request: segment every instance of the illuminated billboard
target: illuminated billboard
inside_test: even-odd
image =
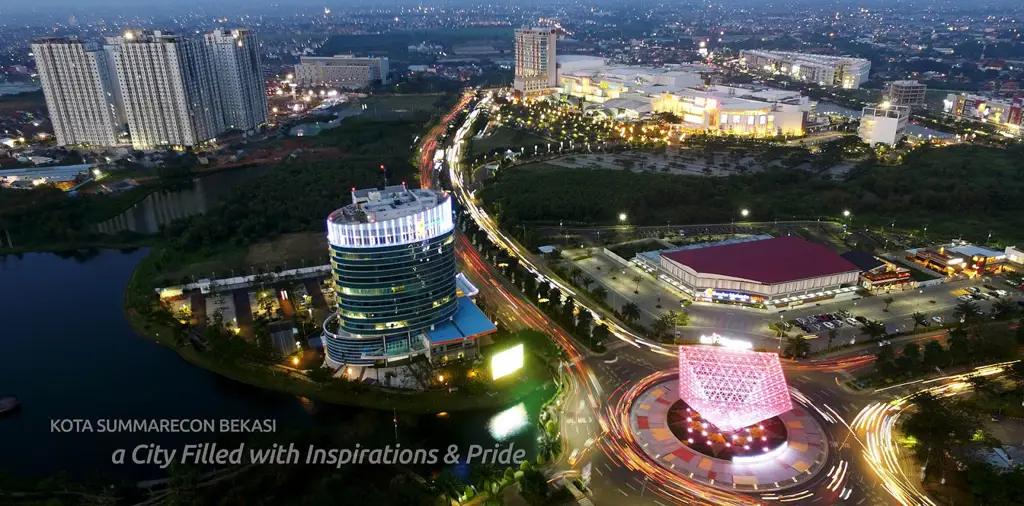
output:
[[[495,380],[508,375],[522,368],[524,364],[524,348],[521,343],[515,346],[492,356],[491,361],[492,378]]]
[[[758,352],[720,346],[681,346],[679,350],[679,397],[721,431],[731,432],[779,415],[793,409],[790,394],[777,354]]]

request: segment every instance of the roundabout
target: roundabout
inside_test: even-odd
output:
[[[644,379],[624,395],[620,405],[623,414],[628,417],[628,430],[646,459],[674,477],[733,492],[773,492],[795,487],[814,478],[828,462],[828,438],[825,431],[809,410],[797,405],[785,413],[734,431],[724,431],[702,418],[680,398],[678,380],[674,371],[665,371]]]

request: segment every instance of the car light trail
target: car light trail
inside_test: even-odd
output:
[[[911,404],[913,396],[928,392],[940,398],[955,396],[970,389],[969,377],[980,375],[993,375],[1000,374],[1017,361],[1012,361],[978,367],[967,373],[945,376],[919,382],[922,386],[927,384],[941,383],[933,386],[927,386],[915,392],[884,403],[876,402],[862,409],[855,417],[851,425],[851,430],[863,434],[864,455],[869,465],[881,481],[884,489],[903,506],[936,506],[935,502],[921,488],[919,475],[909,476],[906,470],[909,463],[898,444],[894,435],[900,417]],[[899,386],[910,386],[918,382],[911,382]]]

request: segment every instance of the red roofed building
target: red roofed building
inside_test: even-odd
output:
[[[842,288],[857,286],[860,268],[824,246],[796,237],[779,237],[696,248],[665,251],[660,256],[660,269],[670,282],[693,294],[697,299],[716,300],[756,304],[775,304],[831,298]]]

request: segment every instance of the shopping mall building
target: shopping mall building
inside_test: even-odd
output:
[[[730,303],[763,307],[786,307],[832,299],[845,294],[853,294],[857,289],[860,271],[858,267],[824,246],[796,237],[774,237],[762,235],[693,245],[665,250],[640,253],[634,259],[637,264],[666,283],[690,295],[697,301]]]
[[[323,339],[328,364],[336,368],[343,366],[386,365],[396,361],[424,355],[432,360],[463,357],[476,354],[476,337],[495,331],[495,327],[469,298],[477,291],[462,276],[457,276],[454,246],[454,220],[451,197],[443,192],[409,189],[403,184],[380,189],[352,190],[352,204],[334,211],[327,220],[327,232],[337,311],[325,321]]]
[[[672,113],[681,119],[680,130],[685,133],[710,132],[727,135],[761,136],[802,135],[806,118],[812,107],[811,101],[797,91],[773,89],[761,86],[753,87],[728,86],[711,84],[716,69],[701,65],[677,65],[658,68],[608,65],[603,58],[586,56],[558,55],[558,94],[583,100],[583,107],[593,113],[623,118],[638,118],[660,113]]]

